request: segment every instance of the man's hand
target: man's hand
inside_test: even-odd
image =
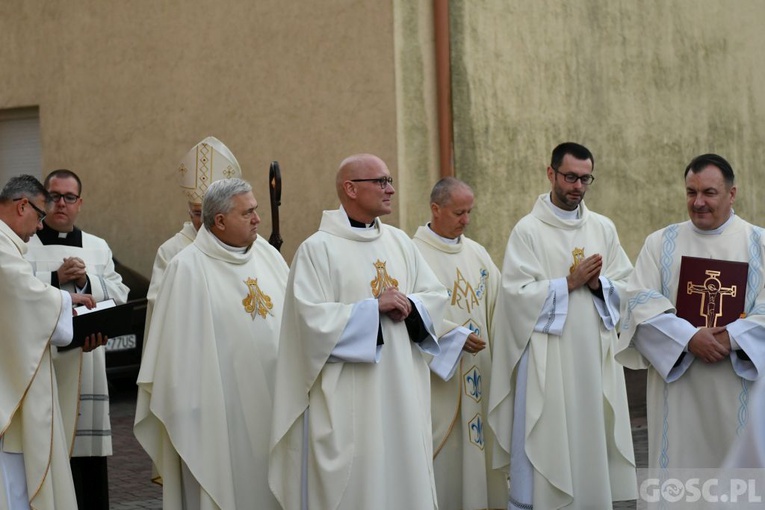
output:
[[[70,291],[70,297],[71,295],[73,305],[85,305],[88,309],[92,309],[96,306],[96,302],[91,294],[85,294],[71,293]]]
[[[599,285],[599,278],[602,267],[602,256],[597,253],[581,261],[573,272],[566,277],[569,293],[587,284],[591,289],[596,290]]]
[[[67,283],[72,281],[81,289],[85,287],[87,283],[86,268],[84,261],[77,257],[67,257],[57,271],[59,283],[62,284]]]
[[[727,346],[719,342],[717,336],[725,332],[725,327],[717,327],[715,328],[702,328],[694,334],[688,344],[688,351],[698,358],[707,363],[716,363],[726,358],[730,352],[730,343],[728,337]],[[727,332],[725,336],[727,339]]]
[[[95,349],[101,346],[106,345],[108,341],[108,337],[100,332],[96,334],[92,334],[88,337],[86,339],[83,345],[82,350],[84,352],[90,352]]]
[[[725,328],[722,328],[714,328],[717,329],[724,329],[720,332],[714,333],[714,337],[723,347],[727,348],[730,353],[731,347],[730,338],[729,334]]]
[[[486,347],[486,342],[479,337],[472,333],[468,336],[463,348],[464,351],[474,354],[479,352]]]
[[[380,312],[389,316],[393,321],[398,322],[403,321],[411,312],[411,305],[406,295],[400,292],[397,288],[392,287],[384,290],[378,299],[378,308]]]

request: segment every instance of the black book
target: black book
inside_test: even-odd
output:
[[[90,310],[83,306],[73,309],[78,313],[73,318],[73,338],[71,343],[64,347],[59,347],[59,350],[67,350],[82,347],[86,339],[92,334],[100,333],[110,338],[132,333],[132,322],[133,304],[116,305],[112,299],[98,303],[96,308]]]

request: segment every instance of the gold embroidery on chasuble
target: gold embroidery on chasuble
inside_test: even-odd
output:
[[[384,291],[389,288],[398,288],[398,281],[387,274],[386,262],[383,262],[378,259],[374,264],[376,272],[376,277],[370,283],[372,293],[375,298],[379,298]]]
[[[247,285],[249,293],[242,302],[243,305],[246,312],[251,315],[253,320],[259,315],[265,319],[267,315],[271,314],[271,310],[273,307],[271,297],[264,293],[259,287],[257,279],[249,278],[243,282]]]
[[[458,267],[456,270],[456,277],[451,292],[451,306],[456,306],[461,309],[466,310],[467,313],[471,313],[473,307],[480,306],[480,299],[481,291],[485,285],[485,277],[488,273],[481,271],[482,277],[479,283],[479,291],[474,290],[473,285],[466,280]]]
[[[570,274],[573,274],[581,262],[584,260],[585,256],[584,248],[575,248],[572,252],[573,262],[569,270]]]

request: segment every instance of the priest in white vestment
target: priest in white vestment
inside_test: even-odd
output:
[[[119,306],[127,301],[129,290],[115,269],[111,249],[104,239],[85,232],[75,226],[83,203],[81,180],[73,171],[62,169],[51,172],[43,183],[51,198],[51,206],[40,230],[30,240],[26,257],[32,264],[35,276],[57,288],[71,292],[91,294],[97,303],[111,299]],[[59,352],[54,351],[54,359],[65,432],[69,440],[72,470],[79,507],[94,510],[109,510],[107,457],[112,455],[112,445],[105,349],[98,349],[84,353],[78,349]]]
[[[279,509],[278,504],[268,486],[267,471],[274,388],[274,374],[285,287],[289,270],[281,255],[256,232],[260,219],[250,185],[241,179],[223,179],[210,185],[203,202],[203,223],[193,244],[171,259],[160,288],[138,379],[139,391],[134,429],[136,437],[151,458],[163,481],[163,509]]]
[[[204,194],[211,183],[219,179],[241,177],[241,169],[237,160],[228,147],[215,137],[209,135],[189,150],[181,160],[177,171],[180,188],[187,201],[189,221],[184,222],[182,229],[158,248],[153,265],[149,288],[147,292],[147,311],[144,338],[144,350],[149,336],[149,328],[155,302],[162,279],[170,260],[182,250],[193,242],[202,224],[202,201]]]
[[[434,470],[439,510],[471,510],[506,509],[508,498],[507,475],[503,472],[492,468],[491,454],[494,444],[494,436],[487,424],[492,348],[491,327],[500,280],[500,272],[483,246],[462,234],[469,223],[475,196],[468,185],[452,176],[439,181],[433,188],[430,199],[431,221],[427,225],[419,227],[412,240],[448,292],[450,297],[445,316],[452,334],[459,336],[464,351],[456,374],[447,381],[431,374],[431,406],[433,426]]]
[[[395,192],[387,165],[377,156],[362,154],[345,158],[337,174],[336,186],[341,205],[338,210],[324,211],[319,230],[299,246],[292,265],[287,290],[276,376],[276,392],[269,477],[272,488],[284,509],[337,510],[432,510],[437,507],[432,461],[429,369],[425,353],[440,354],[437,337],[447,296],[444,289],[405,232],[382,223],[379,216],[391,213],[391,197]],[[460,345],[451,359],[441,358],[444,377],[453,369],[461,351]]]
[[[765,231],[735,215],[732,208],[736,195],[734,173],[729,163],[719,155],[707,154],[694,158],[684,172],[689,221],[671,225],[648,236],[638,258],[634,273],[629,280],[627,305],[617,359],[630,368],[648,368],[647,399],[649,449],[649,468],[715,468],[721,466],[734,440],[746,426],[752,382],[760,376],[765,365]],[[688,290],[678,288],[681,256],[686,256],[748,263],[744,309],[744,316],[723,327],[697,327],[675,314],[677,294]]]
[[[87,294],[74,294],[57,289],[36,279],[29,264],[24,257],[29,239],[42,226],[46,205],[45,188],[33,177],[25,175],[11,178],[0,193],[0,298],[3,304],[0,308],[1,337],[3,348],[0,358],[0,510],[36,509],[45,510],[78,508],[69,463],[68,441],[64,433],[58,397],[56,379],[51,359],[51,345],[66,346],[72,339],[72,303],[94,306],[93,297]]]
[[[539,196],[530,214],[520,220],[510,234],[502,271],[502,283],[494,318],[494,343],[489,420],[497,438],[495,465],[510,470],[510,508],[559,509],[606,509],[615,501],[637,498],[635,465],[623,368],[614,360],[621,295],[632,267],[620,244],[615,227],[609,219],[588,209],[582,199],[593,180],[594,159],[590,151],[581,145],[568,142],[555,147],[547,174],[552,191]]]
[[[722,466],[723,469],[760,469],[765,468],[765,379],[760,378],[752,387],[749,398],[748,411],[748,419],[746,424],[737,436],[727,454]]]

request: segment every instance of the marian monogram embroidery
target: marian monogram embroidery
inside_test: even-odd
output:
[[[376,272],[376,278],[370,282],[373,295],[375,298],[379,298],[382,293],[388,288],[398,288],[398,281],[387,274],[386,262],[383,262],[378,259],[374,264]]]
[[[265,319],[268,314],[274,315],[269,311],[273,308],[272,299],[259,288],[257,279],[249,278],[244,283],[248,286],[249,293],[242,302],[246,312],[250,314],[254,320],[257,314],[258,315]]]
[[[573,274],[581,262],[584,260],[585,256],[584,248],[574,248],[573,252],[572,250],[573,264],[569,267],[570,274]]]
[[[473,307],[480,306],[480,299],[485,292],[486,280],[488,276],[488,271],[482,268],[480,271],[480,280],[477,287],[474,289],[471,283],[466,280],[458,267],[456,270],[457,274],[453,287],[449,291],[451,298],[451,305],[465,310],[470,314]]]

